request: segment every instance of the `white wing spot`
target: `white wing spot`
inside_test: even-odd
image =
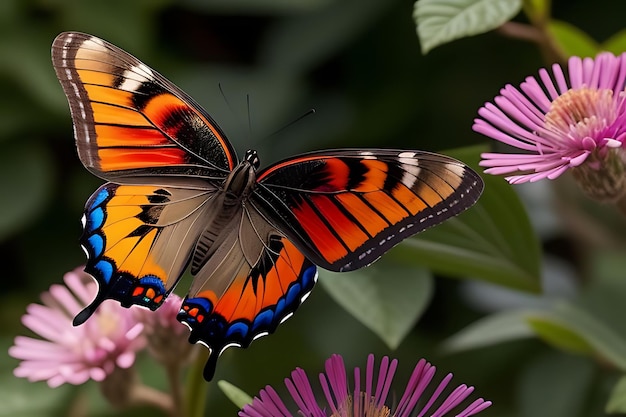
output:
[[[463,177],[465,172],[465,168],[461,165],[454,163],[446,163],[446,168],[451,171],[455,173],[458,177]]]
[[[367,159],[374,160],[378,158],[372,152],[368,151],[361,151],[363,152],[359,152],[359,155],[363,157],[365,159]]]

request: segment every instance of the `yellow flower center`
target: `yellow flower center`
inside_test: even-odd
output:
[[[366,398],[365,393],[361,392],[360,394],[359,403],[355,415],[355,408],[353,404],[353,399],[352,395],[349,395],[344,403],[339,405],[337,413],[333,413],[330,417],[391,417],[391,411],[387,406],[383,405],[379,407],[376,405],[374,397]]]
[[[99,314],[95,315],[100,334],[106,337],[110,337],[114,335],[119,332],[120,324],[120,315],[116,312],[106,308],[101,308]]]
[[[580,138],[587,136],[592,136],[593,132],[605,127],[615,119],[615,107],[613,97],[613,90],[601,89],[601,90],[584,87],[577,89],[570,89],[552,102],[550,108],[545,117],[545,127],[550,130],[554,131],[567,135],[574,134],[574,137]]]

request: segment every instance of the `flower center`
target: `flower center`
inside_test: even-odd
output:
[[[613,97],[613,91],[608,89],[593,89],[586,87],[576,89],[570,89],[552,102],[550,108],[545,117],[545,128],[563,134],[571,139],[581,139],[588,137],[600,139],[595,136],[614,121],[616,117],[616,108]]]
[[[99,332],[103,337],[112,338],[119,333],[120,327],[121,326],[120,319],[120,315],[115,312],[110,310],[106,308],[101,308],[100,314],[96,315],[97,319],[96,319]]]
[[[367,398],[364,392],[360,393],[359,401],[355,408],[353,404],[353,399],[352,395],[348,395],[343,403],[339,405],[337,413],[333,413],[330,417],[391,417],[391,411],[386,405],[378,406],[376,404],[376,398],[374,397]]]

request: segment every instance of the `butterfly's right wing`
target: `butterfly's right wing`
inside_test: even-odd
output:
[[[292,157],[265,168],[258,173],[257,184],[251,199],[253,205],[264,214],[318,266],[333,271],[349,271],[369,265],[402,240],[453,217],[473,205],[481,195],[483,183],[479,175],[464,163],[443,155],[419,151],[383,149],[338,149],[313,152]]]
[[[74,321],[75,325],[84,323],[104,299],[116,299],[125,307],[137,304],[155,310],[172,290],[187,266],[196,243],[205,226],[204,221],[209,212],[216,187],[205,181],[187,179],[161,178],[157,184],[135,185],[104,184],[93,194],[86,204],[83,221],[84,227],[81,243],[88,257],[85,270],[95,278],[99,285],[98,293],[93,302],[77,315]]]

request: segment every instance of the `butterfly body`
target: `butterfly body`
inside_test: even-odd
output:
[[[189,341],[206,345],[212,351],[205,370],[205,379],[212,379],[218,355],[230,346],[246,347],[256,338],[274,332],[279,324],[291,316],[312,290],[317,278],[316,265],[333,271],[349,271],[369,265],[401,241],[462,212],[476,202],[484,186],[479,176],[464,164],[446,156],[420,151],[384,149],[340,149],[317,151],[291,157],[260,169],[256,151],[248,151],[241,162],[219,126],[196,102],[167,79],[126,52],[98,38],[75,32],[61,33],[53,42],[52,57],[55,70],[70,104],[78,154],[86,169],[108,181],[97,190],[86,203],[81,242],[88,258],[85,269],[100,285],[94,301],[75,317],[74,324],[84,323],[104,299],[117,299],[123,306],[140,305],[154,310],[160,306],[188,267],[194,278],[177,318],[191,329]]]

